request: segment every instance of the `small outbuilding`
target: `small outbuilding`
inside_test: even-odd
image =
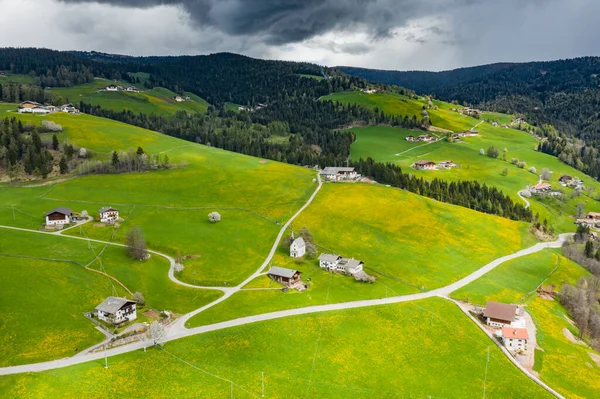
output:
[[[283,285],[290,286],[298,282],[299,282],[301,272],[297,270],[290,269],[274,266],[273,265],[267,274],[270,278],[278,282]]]
[[[62,206],[54,209],[45,213],[46,225],[53,226],[57,226],[61,225],[70,224],[73,213],[71,209]]]
[[[96,308],[98,319],[112,324],[117,325],[128,321],[132,321],[137,318],[136,309],[136,302],[125,298],[109,296],[100,304]]]

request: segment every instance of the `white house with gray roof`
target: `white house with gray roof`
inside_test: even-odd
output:
[[[116,209],[111,207],[104,207],[99,210],[99,213],[100,221],[104,223],[114,223],[119,217],[119,210]]]
[[[355,168],[351,167],[327,167],[320,172],[320,176],[326,180],[334,181],[347,180],[353,180],[359,177],[360,175],[356,173]]]
[[[303,238],[304,237],[299,237],[295,239],[294,239],[290,246],[290,256],[296,258],[302,257],[305,255],[306,251],[306,244]]]
[[[137,318],[136,309],[136,302],[125,298],[109,296],[100,304],[96,308],[98,319],[115,325],[128,321],[132,321]]]
[[[359,272],[363,270],[364,263],[360,260],[352,259],[345,258],[338,255],[330,254],[321,254],[318,259],[320,267],[326,270],[349,274],[354,275]]]

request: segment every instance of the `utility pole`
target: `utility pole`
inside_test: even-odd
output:
[[[108,369],[108,363],[106,350],[106,346],[104,346],[105,360],[105,369]]]
[[[488,367],[490,359],[490,346],[488,346],[487,359],[484,377],[484,384],[483,395],[483,399],[485,399],[486,395],[486,387],[487,375]]]
[[[262,397],[266,396],[265,395],[265,391],[264,378],[264,372],[262,372]]]
[[[233,399],[233,382],[230,382],[230,398]]]

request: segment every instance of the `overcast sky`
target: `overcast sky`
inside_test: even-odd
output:
[[[132,55],[156,55],[205,54],[228,51],[260,58],[308,61],[330,66],[347,65],[396,70],[440,70],[505,61],[548,60],[588,55],[600,55],[600,24],[595,20],[600,13],[600,1],[596,0],[188,0],[0,0],[0,47],[44,47],[62,50],[89,50]]]

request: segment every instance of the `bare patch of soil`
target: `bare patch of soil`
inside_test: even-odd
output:
[[[264,164],[268,163],[268,161],[263,159],[262,158],[259,162],[260,164]]]
[[[573,336],[573,335],[567,328],[563,328],[563,330],[562,330],[565,337],[571,342],[575,344],[582,344],[577,338]]]
[[[161,316],[160,315],[157,311],[151,310],[144,312],[143,315],[153,319],[157,319]]]
[[[600,355],[596,354],[597,353],[588,352],[589,355],[596,364],[599,368],[600,366]]]
[[[93,227],[97,228],[100,227],[105,227],[105,224],[103,223],[97,223],[93,224]]]
[[[185,259],[195,259],[201,257],[201,255],[199,254],[195,254],[191,255],[186,255],[182,258]]]

